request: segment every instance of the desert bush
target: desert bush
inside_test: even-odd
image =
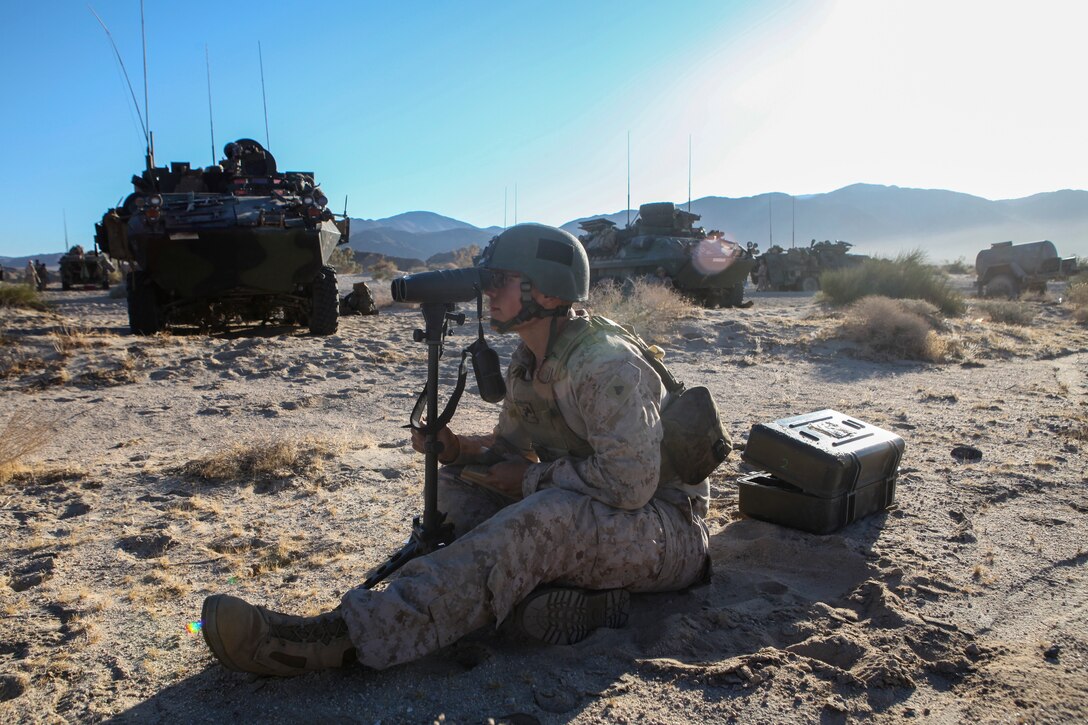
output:
[[[846,306],[868,296],[878,296],[897,299],[922,299],[934,304],[943,314],[959,316],[966,310],[966,304],[961,294],[954,289],[946,276],[925,262],[925,254],[918,249],[909,253],[900,255],[895,259],[871,258],[856,266],[825,272],[820,279],[823,299],[837,306]]]
[[[1069,301],[1073,306],[1075,319],[1079,322],[1088,322],[1088,275],[1081,274],[1078,278],[1071,282],[1067,290],[1067,297]]]
[[[695,312],[695,308],[692,303],[667,286],[641,281],[635,281],[628,285],[618,285],[609,280],[593,286],[586,306],[591,312],[630,326],[649,343],[666,341],[676,334],[678,320]]]
[[[22,469],[24,459],[51,442],[58,420],[27,410],[13,412],[0,431],[0,484],[6,483]]]
[[[1001,323],[1020,326],[1027,326],[1033,323],[1035,315],[1033,308],[1029,305],[1022,302],[1011,300],[986,300],[975,304],[991,321]]]
[[[961,256],[955,260],[944,265],[942,269],[945,272],[949,274],[973,274],[975,270],[973,264],[968,264],[965,258]]]
[[[330,256],[328,264],[340,273],[347,274],[353,274],[357,273],[361,270],[361,266],[357,260],[355,251],[351,248],[346,246],[337,247]]]
[[[947,358],[949,351],[948,343],[940,337],[926,319],[902,300],[896,300],[878,296],[868,296],[857,301],[848,309],[840,327],[842,337],[856,342],[863,343],[877,356],[888,359],[902,359],[938,362]]]
[[[375,280],[388,280],[400,274],[394,262],[388,259],[381,259],[370,266],[369,272]]]
[[[479,246],[475,244],[468,245],[470,246],[460,248],[454,251],[453,267],[457,268],[461,268],[474,266],[474,259],[480,254],[480,250]]]
[[[0,283],[0,308],[22,308],[44,310],[49,306],[40,293],[30,285],[9,283]]]

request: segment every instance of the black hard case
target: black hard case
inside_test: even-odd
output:
[[[858,519],[891,506],[895,495],[895,476],[857,489],[852,492],[830,498],[808,494],[770,474],[759,472],[746,475],[738,479],[740,512],[750,517],[818,534],[829,534]]]
[[[750,432],[742,457],[745,461],[812,496],[833,499],[885,481],[892,492],[904,446],[903,439],[894,434],[833,410],[825,410],[754,425]]]

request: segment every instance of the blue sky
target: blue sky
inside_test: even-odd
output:
[[[855,182],[956,190],[997,200],[1088,185],[1088,94],[1083,93],[1088,3],[1046,1],[814,0],[626,2],[550,0],[546,2],[224,2],[147,0],[145,5],[151,126],[158,162],[212,163],[206,52],[210,60],[215,146],[243,136],[266,142],[258,42],[263,56],[270,146],[282,169],[313,171],[338,212],[346,195],[354,217],[378,218],[413,210],[430,210],[481,226],[509,224],[516,220],[561,224],[581,216],[618,211],[626,207],[628,133],[630,137],[631,203],[687,199],[690,139],[692,195],[742,197],[773,191],[800,194],[827,192]],[[40,0],[35,4],[9,2],[0,32],[3,85],[0,256],[63,250],[65,216],[70,243],[90,244],[94,222],[131,190],[129,178],[143,167],[143,136],[109,41],[83,0]],[[139,0],[91,0],[116,41],[143,111],[143,77]]]

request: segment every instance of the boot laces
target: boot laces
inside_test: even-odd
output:
[[[315,617],[299,618],[295,621],[279,622],[272,622],[269,627],[271,636],[290,641],[302,643],[319,643],[327,645],[334,641],[348,636],[347,626],[343,618],[335,614],[328,614]]]

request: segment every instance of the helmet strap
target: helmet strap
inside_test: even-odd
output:
[[[505,321],[492,320],[491,325],[498,333],[505,333],[524,322],[539,318],[552,318],[552,325],[549,337],[549,347],[554,337],[558,318],[568,316],[570,305],[562,305],[553,309],[546,309],[533,299],[531,292],[532,288],[531,282],[523,276],[521,282],[521,309],[512,319]]]

